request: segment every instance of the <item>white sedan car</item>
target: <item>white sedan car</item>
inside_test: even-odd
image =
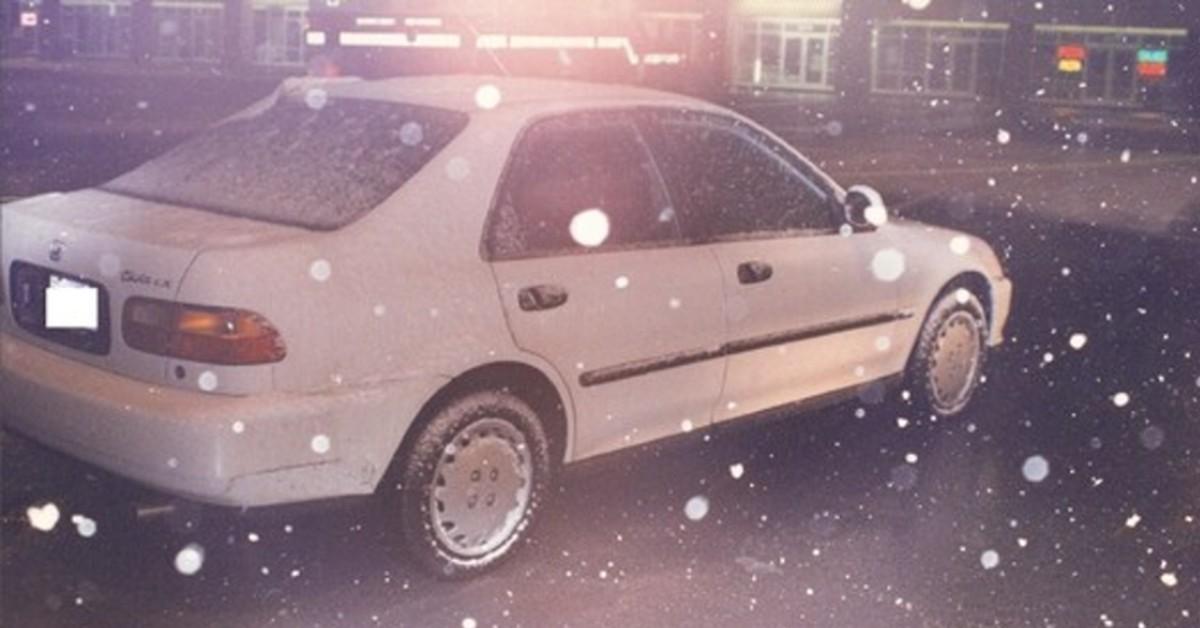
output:
[[[890,220],[869,188],[844,190],[776,136],[733,112],[685,97],[628,87],[522,79],[457,77],[287,82],[267,99],[125,175],[94,189],[42,195],[3,208],[0,343],[2,418],[6,427],[92,464],[168,493],[214,504],[247,507],[374,493],[395,504],[396,528],[413,556],[437,574],[464,577],[496,564],[526,534],[558,465],[807,401],[827,402],[900,378],[930,411],[949,416],[962,411],[978,386],[987,347],[1001,342],[1012,290],[993,251],[980,239],[919,224]]]

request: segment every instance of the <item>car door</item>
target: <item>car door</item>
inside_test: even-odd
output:
[[[551,362],[568,383],[576,414],[575,458],[597,454],[709,424],[725,370],[720,348],[724,335],[723,290],[716,260],[711,250],[683,246],[678,224],[660,176],[635,125],[624,112],[565,114],[534,122],[519,138],[488,223],[486,247],[516,345]]]
[[[751,124],[722,114],[673,111],[649,111],[643,115],[655,156],[679,208],[685,237],[708,245],[717,256],[726,302],[726,337],[727,375],[714,419],[719,421],[852,387],[882,376],[894,346],[891,337],[897,316],[895,284],[877,279],[872,272],[872,251],[886,249],[886,236],[873,229],[842,228],[842,211],[835,189],[793,151]]]

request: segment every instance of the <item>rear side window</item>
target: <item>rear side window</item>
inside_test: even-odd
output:
[[[682,220],[687,236],[704,240],[749,237],[771,237],[783,233],[832,230],[836,227],[832,205],[833,193],[814,176],[806,172],[787,148],[752,127],[734,119],[699,112],[655,111],[645,113],[642,119],[648,131],[654,154],[665,176],[673,198],[684,213]]]
[[[131,196],[214,211],[242,217],[324,230],[340,228],[360,217],[391,195],[424,166],[464,128],[469,117],[459,112],[404,104],[366,100],[330,99],[315,107],[285,99],[256,116],[231,121],[208,130],[101,188]]]
[[[499,202],[489,222],[488,250],[493,259],[530,257],[638,246],[650,246],[679,239],[676,222],[655,168],[635,126],[622,114],[589,113],[565,116],[539,122],[526,131],[516,148],[502,187]]]

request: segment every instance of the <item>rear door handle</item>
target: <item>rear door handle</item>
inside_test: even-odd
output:
[[[518,305],[524,311],[537,311],[553,309],[566,303],[569,295],[563,286],[544,284],[521,289],[518,293]]]
[[[737,268],[737,273],[738,279],[741,284],[752,284],[764,282],[770,279],[773,274],[773,269],[771,265],[760,261],[750,261],[740,264]]]

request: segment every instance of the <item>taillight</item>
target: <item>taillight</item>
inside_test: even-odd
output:
[[[137,297],[125,301],[122,319],[122,332],[125,343],[132,348],[154,354],[211,364],[234,365],[264,364],[281,361],[286,355],[286,348],[281,336],[271,323],[255,312],[237,309],[202,306]]]

